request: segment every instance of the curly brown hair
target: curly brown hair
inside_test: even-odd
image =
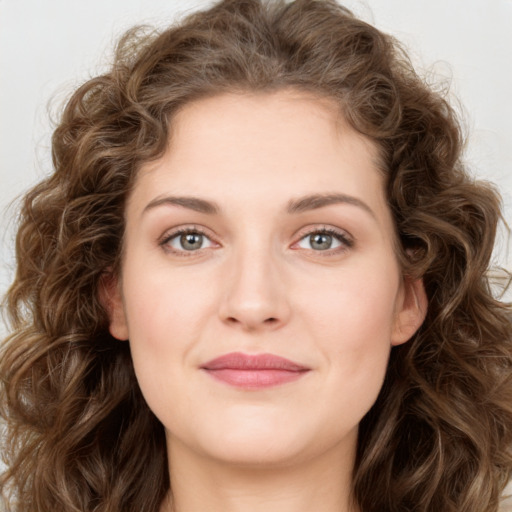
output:
[[[404,275],[423,278],[429,301],[427,319],[410,342],[393,348],[384,385],[378,399],[360,425],[353,489],[355,499],[362,511],[495,512],[512,470],[512,337],[511,307],[493,296],[488,270],[500,213],[500,197],[491,186],[471,180],[461,163],[462,134],[455,112],[443,96],[429,88],[416,74],[398,42],[357,18],[333,0],[298,0],[294,1],[224,0],[205,11],[195,13],[161,33],[139,28],[121,38],[110,72],[85,82],[69,99],[53,137],[53,173],[24,197],[16,243],[17,274],[5,299],[13,330],[3,345],[0,364],[1,413],[6,425],[1,449],[7,468],[0,479],[5,510],[51,512],[157,512],[170,485],[163,427],[146,405],[136,381],[128,346],[109,335],[107,314],[98,293],[106,272],[119,273],[123,240],[125,203],[140,165],[163,155],[176,112],[191,101],[224,92],[273,91],[290,87],[335,100],[351,126],[377,144],[387,178],[387,196],[401,244],[398,252]]]

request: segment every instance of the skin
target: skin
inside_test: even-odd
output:
[[[345,124],[332,103],[297,91],[285,90],[269,94],[225,94],[188,104],[175,118],[168,150],[162,158],[141,168],[126,208],[126,234],[121,278],[106,289],[113,337],[130,342],[137,378],[149,406],[165,427],[174,504],[164,502],[162,511],[295,512],[318,510],[319,502],[323,512],[356,511],[349,498],[359,422],[375,401],[382,385],[391,348],[408,340],[424,320],[426,302],[422,282],[403,279],[394,249],[396,240],[375,145]],[[310,368],[299,380],[260,390],[240,389],[214,379],[200,368],[206,361],[230,352],[277,354]],[[289,202],[311,194],[344,196],[340,202],[288,212]],[[195,212],[190,203],[175,204],[164,198],[187,196],[217,203],[218,213]],[[177,228],[199,229],[204,235],[196,235],[196,248],[186,251]],[[332,244],[330,250],[314,243],[327,227],[338,234],[322,241]]]

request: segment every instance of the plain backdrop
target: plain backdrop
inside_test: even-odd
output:
[[[0,0],[0,295],[4,294],[14,274],[13,244],[16,210],[16,197],[51,171],[49,140],[52,132],[49,113],[56,114],[60,105],[74,88],[89,77],[104,70],[110,61],[114,42],[124,30],[135,24],[146,23],[163,26],[197,8],[209,5],[207,0],[31,0]],[[344,4],[365,20],[394,35],[405,44],[421,74],[446,85],[450,83],[453,96],[461,100],[469,133],[466,160],[473,175],[497,183],[504,199],[505,216],[512,225],[512,29],[512,0],[346,0]],[[495,254],[495,262],[511,269],[512,256],[507,253],[506,235],[502,232]],[[0,339],[6,331],[0,320]]]
[[[114,42],[127,27],[142,23],[164,26],[189,12],[213,3],[205,0],[0,0],[0,295],[4,294],[14,272],[13,246],[16,206],[12,201],[24,191],[51,171],[49,140],[51,135],[50,112],[54,117],[62,103],[74,88],[89,77],[106,69],[110,61]],[[500,189],[505,203],[505,216],[512,222],[512,102],[510,98],[512,87],[512,0],[348,0],[343,3],[365,20],[394,35],[405,44],[421,74],[444,85],[451,84],[452,95],[462,101],[469,136],[466,157],[469,169],[476,176],[493,181]],[[506,238],[502,233],[495,256],[497,262],[510,268],[512,259],[506,250]],[[0,336],[5,328],[0,325]]]

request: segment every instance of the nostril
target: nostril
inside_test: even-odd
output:
[[[262,324],[271,325],[273,325],[279,322],[278,318],[272,317],[270,317],[263,320]],[[233,324],[240,324],[245,323],[238,318],[231,316],[227,318],[226,319],[227,322]]]

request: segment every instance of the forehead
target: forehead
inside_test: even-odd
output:
[[[175,152],[184,149],[186,144],[202,142],[209,149],[231,149],[234,142],[248,149],[265,144],[266,148],[278,149],[282,152],[289,148],[300,153],[319,145],[339,148],[341,142],[342,146],[360,146],[372,164],[378,165],[380,161],[380,152],[377,145],[351,128],[343,117],[341,104],[333,99],[314,95],[305,91],[290,88],[269,93],[221,94],[188,103],[178,111],[173,120],[170,138],[170,149]]]
[[[367,197],[373,195],[372,200],[383,201],[383,179],[379,164],[379,151],[376,145],[350,127],[344,120],[339,106],[332,100],[293,90],[286,90],[271,93],[249,94],[225,94],[194,101],[184,106],[172,120],[168,149],[161,159],[143,166],[138,175],[133,195],[149,201],[162,192],[204,196],[215,195],[222,199],[241,199],[249,203],[252,198],[280,202],[291,197],[317,192],[322,193],[336,192]]]

